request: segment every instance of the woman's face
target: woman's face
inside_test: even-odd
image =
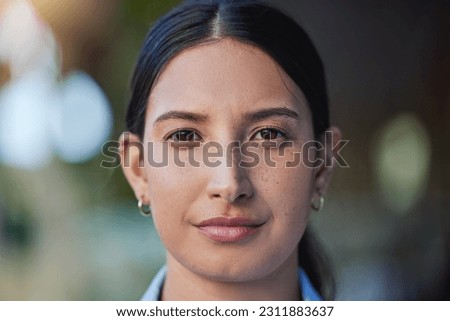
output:
[[[300,154],[303,143],[314,139],[311,112],[301,91],[271,57],[255,47],[229,39],[222,40],[187,49],[170,61],[161,73],[151,91],[146,115],[143,142],[145,150],[143,169],[133,169],[133,174],[125,172],[138,198],[151,205],[154,222],[170,258],[197,275],[220,281],[250,281],[267,276],[297,259],[297,247],[307,224],[312,198],[317,189],[317,170],[303,165],[295,160],[294,153]],[[152,166],[149,161],[159,162],[164,159],[164,146],[167,142],[168,166]],[[237,147],[231,152],[232,145],[242,147],[241,153]],[[209,142],[209,159],[205,146]],[[248,161],[246,165],[239,165],[239,161]],[[221,155],[217,145],[223,149]]]

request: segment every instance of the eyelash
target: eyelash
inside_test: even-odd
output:
[[[165,140],[169,140],[175,143],[183,143],[198,142],[202,141],[201,137],[196,130],[188,128],[184,128],[180,129],[175,130],[177,131],[172,132],[166,136]],[[276,134],[281,136],[281,138],[285,139],[289,139],[289,135],[283,131],[277,128],[273,127],[265,127],[260,129],[252,135],[252,139],[253,138],[259,133],[263,133],[261,132],[266,131],[276,132]],[[175,135],[179,135],[185,131],[184,135],[189,136],[196,135],[201,138],[197,140],[180,140],[179,138],[175,139],[174,138]],[[269,140],[271,141],[279,139],[278,137],[274,139],[266,139],[262,138],[257,140]]]
[[[256,134],[261,133],[264,131],[267,131],[276,132],[276,134],[281,136],[280,138],[286,139],[289,138],[289,135],[285,132],[277,128],[273,127],[266,127],[259,129],[253,136],[252,134],[252,139],[255,135],[256,137]],[[279,139],[278,137],[274,139],[269,139],[270,141]],[[260,138],[263,140],[267,140],[268,139]]]
[[[197,131],[189,128],[183,128],[181,129],[177,129],[176,131],[172,132],[166,136],[165,140],[168,140],[173,142],[174,143],[182,143],[197,142],[201,141],[201,139],[197,140],[180,140],[179,138],[175,139],[175,135],[179,135],[184,132],[186,132],[183,134],[187,136],[191,136],[194,134],[200,137],[200,136]]]

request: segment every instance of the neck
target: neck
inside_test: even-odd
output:
[[[188,269],[175,260],[169,253],[167,256],[167,272],[162,294],[162,300],[183,300],[206,301],[216,300],[239,301],[251,300],[264,301],[268,300],[273,301],[284,300],[295,301],[300,299],[300,292],[298,278],[297,250],[280,267],[268,275],[260,279],[242,282],[226,282],[213,280],[193,272]]]

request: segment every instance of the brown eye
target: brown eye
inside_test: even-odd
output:
[[[266,128],[257,132],[255,136],[255,139],[270,140],[275,140],[281,137],[282,137],[286,136],[280,131],[276,129],[272,128]]]
[[[198,134],[195,132],[191,130],[179,130],[171,135],[170,138],[172,140],[175,142],[192,142],[199,141],[201,140]]]

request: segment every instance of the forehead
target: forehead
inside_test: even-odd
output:
[[[300,89],[271,57],[258,48],[229,38],[225,38],[211,43],[204,44],[185,50],[170,61],[160,74],[150,94],[148,115],[153,118],[164,112],[174,109],[181,110],[193,110],[206,113],[213,112],[217,113],[233,111],[248,111],[254,108],[258,109],[264,105],[281,106],[288,105],[303,114],[306,105],[306,101]]]

